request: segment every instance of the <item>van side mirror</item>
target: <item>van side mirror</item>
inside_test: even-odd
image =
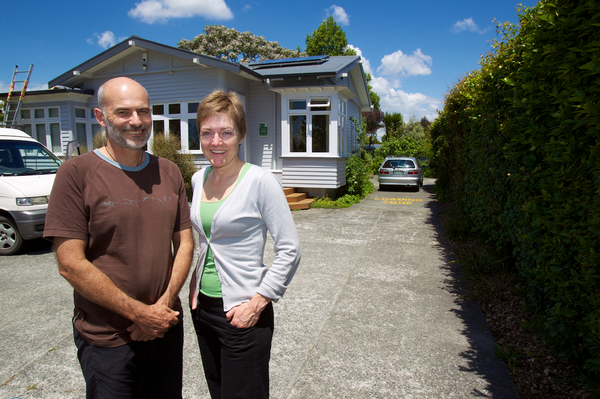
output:
[[[81,155],[79,142],[77,140],[73,140],[73,141],[68,142],[67,146],[66,155],[66,160]]]

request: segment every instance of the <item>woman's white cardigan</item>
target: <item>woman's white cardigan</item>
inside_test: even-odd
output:
[[[200,237],[199,256],[196,268],[196,288],[198,292],[207,250],[209,242],[221,285],[225,312],[242,303],[249,301],[257,293],[276,301],[282,297],[296,271],[301,257],[300,242],[291,213],[280,182],[272,173],[253,164],[242,179],[216,212],[213,219],[209,240],[203,231],[200,215],[202,188],[208,168],[195,173],[192,179],[193,196],[191,210],[191,220]],[[263,262],[263,255],[267,238],[267,229],[274,240],[275,261],[268,269]]]

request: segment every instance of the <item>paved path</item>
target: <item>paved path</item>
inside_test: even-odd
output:
[[[518,398],[513,383],[504,364],[494,356],[494,342],[477,303],[464,301],[460,270],[445,242],[436,212],[439,207],[426,180],[426,188],[419,193],[401,191],[373,193],[364,201],[348,209],[334,210],[315,209],[293,212],[302,243],[303,255],[301,265],[285,297],[275,305],[276,318],[271,367],[271,398],[277,398]],[[71,289],[57,273],[52,255],[44,245],[23,255],[0,258],[0,385],[0,398],[79,398],[84,396],[84,384],[76,359],[70,326]],[[184,398],[209,398],[202,374],[197,345],[188,313],[186,317],[186,333],[184,371]],[[412,198],[411,204],[383,203],[385,198]]]

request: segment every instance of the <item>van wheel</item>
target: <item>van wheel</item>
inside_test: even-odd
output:
[[[11,255],[19,251],[23,243],[22,238],[19,233],[15,223],[10,219],[0,216],[0,255]]]

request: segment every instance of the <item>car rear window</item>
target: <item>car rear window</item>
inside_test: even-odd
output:
[[[383,168],[396,168],[394,169],[401,168],[415,168],[415,165],[413,161],[409,160],[388,160],[384,163]]]

